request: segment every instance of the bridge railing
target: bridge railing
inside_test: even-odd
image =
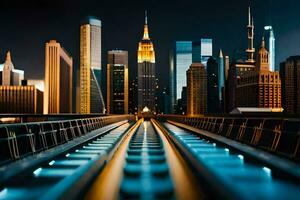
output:
[[[158,119],[162,121],[173,121],[191,126],[195,128],[203,130],[229,138],[239,142],[243,143],[268,151],[291,159],[296,161],[300,161],[300,119],[296,118],[292,119],[288,118],[265,118],[243,117],[193,117],[177,115],[159,115]]]
[[[134,121],[135,117],[132,115],[115,115],[111,116],[106,116],[87,118],[76,119],[68,120],[52,121],[28,123],[10,124],[4,124],[0,125],[0,165],[2,165],[29,155],[35,154],[42,151],[49,149],[68,142],[76,138],[87,134],[92,131],[117,122],[124,121],[122,120]]]

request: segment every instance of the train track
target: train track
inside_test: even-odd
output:
[[[3,177],[0,181],[0,199],[37,199],[41,198],[46,199],[76,198],[80,197],[83,190],[88,183],[93,178],[110,159],[130,129],[132,124],[125,122],[121,122],[99,129],[88,135],[88,138],[81,138],[74,142],[50,151],[41,153],[29,158],[25,159],[6,167],[6,171],[3,172]]]
[[[300,194],[300,180],[297,174],[287,170],[293,168],[294,172],[299,172],[299,164],[291,163],[287,160],[282,160],[267,153],[253,149],[255,152],[248,152],[249,148],[245,148],[241,145],[212,137],[208,134],[192,131],[189,127],[176,123],[163,123],[162,127],[164,128],[166,132],[177,147],[186,158],[200,178],[201,178],[210,186],[210,191],[216,198],[229,199],[298,199]]]
[[[179,124],[166,122],[162,123],[155,120],[148,121],[140,120],[134,124],[124,122],[113,125],[105,131],[101,131],[93,137],[78,143],[35,164],[12,175],[4,181],[0,181],[0,199],[106,199],[220,199],[298,199],[300,192],[300,180],[295,173],[286,172],[287,167],[277,167],[270,164],[271,160],[261,158],[266,154],[255,155],[246,153],[236,146],[187,128]],[[291,166],[299,165],[286,163]]]
[[[185,162],[174,146],[168,140],[159,127],[156,121],[143,121],[134,133],[133,131],[120,148],[120,152],[115,155],[115,157],[103,172],[96,180],[87,194],[85,199],[198,199],[205,196],[198,181],[193,175],[192,171],[187,166]]]

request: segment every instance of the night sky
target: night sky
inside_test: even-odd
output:
[[[86,0],[82,1],[70,0],[29,0],[25,1],[9,0],[1,0],[0,22],[0,61],[4,62],[6,50],[10,50],[15,67],[26,71],[24,77],[42,79],[44,74],[44,48],[45,42],[55,38],[74,58],[74,67],[78,68],[79,58],[79,30],[80,20],[89,15],[97,16],[102,22],[103,65],[106,64],[107,50],[114,49],[129,50],[129,63],[131,79],[136,75],[136,54],[138,42],[142,37],[144,18],[144,10],[148,9],[148,19],[151,39],[154,43],[156,52],[157,73],[162,85],[166,85],[168,80],[165,76],[168,72],[168,54],[172,43],[176,40],[195,40],[206,37],[212,38],[214,43],[214,51],[215,57],[219,48],[223,49],[226,55],[231,55],[237,50],[244,50],[247,44],[246,33],[248,0],[171,0],[126,1],[122,0]],[[267,0],[256,0],[251,2],[255,24],[255,43],[257,48],[260,43],[264,25],[272,22],[275,31],[277,50],[277,65],[291,55],[300,54],[300,0],[275,1]]]

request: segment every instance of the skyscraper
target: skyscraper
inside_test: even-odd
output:
[[[207,109],[207,74],[205,68],[205,66],[201,63],[193,63],[187,71],[186,73],[187,79],[187,114],[191,116],[193,116],[202,115],[206,113]]]
[[[46,43],[45,50],[45,76],[44,107],[44,114],[72,113],[72,110],[73,73],[73,60],[72,58],[65,49],[61,47],[60,43],[59,43],[54,40],[50,40],[50,42]]]
[[[13,64],[11,58],[10,52],[7,52],[6,56],[6,60],[4,64],[0,64],[0,113],[13,113],[18,114],[16,113],[31,114],[42,114],[43,110],[43,93],[34,86],[32,85],[26,85],[27,81],[24,81],[24,71],[15,69]],[[24,84],[21,85],[21,82],[24,82]]]
[[[220,111],[223,111],[224,99],[225,93],[224,95],[225,83],[225,66],[223,54],[222,50],[220,50],[218,65],[218,99],[219,107]],[[226,62],[229,62],[228,59]],[[225,64],[229,65],[227,63]]]
[[[272,112],[282,112],[281,95],[281,82],[279,72],[271,72],[269,69],[269,57],[268,52],[265,47],[265,42],[263,38],[261,47],[258,52],[256,62],[255,71],[250,71],[246,72],[237,80],[236,97],[236,107],[243,107],[266,108],[271,109]]]
[[[16,86],[21,85],[21,82],[24,78],[24,71],[15,69],[11,59],[11,55],[9,50],[6,55],[6,58],[5,63],[1,64],[0,65],[0,85],[7,86],[14,85]]]
[[[300,114],[300,56],[290,56],[285,62],[281,63],[280,68],[280,74],[282,82],[282,100],[284,111],[285,112],[291,114]]]
[[[219,111],[219,103],[218,80],[218,64],[216,60],[212,57],[210,57],[207,62],[207,112],[210,113],[218,113]]]
[[[92,17],[90,17],[83,21],[80,27],[80,84],[79,82],[80,88],[80,113],[84,114],[95,113],[102,113],[105,111],[105,107],[102,92],[100,83],[101,77],[101,21]]]
[[[149,37],[148,28],[147,13],[146,11],[145,16],[144,32],[142,40],[139,42],[138,49],[138,112],[141,112],[146,107],[151,111],[149,112],[155,113],[155,95],[156,91],[155,84],[156,79],[155,70],[155,53],[153,44]]]
[[[212,55],[212,39],[202,39],[195,41],[175,41],[175,47],[172,48],[170,58],[170,96],[172,108],[173,112],[178,99],[180,99],[181,92],[182,88],[186,86],[186,78],[185,74],[189,67],[193,62],[200,63],[204,64],[206,68],[207,61]]]
[[[247,58],[244,60],[240,58],[235,59],[233,62],[230,66],[228,72],[228,81],[226,95],[227,98],[226,103],[227,111],[231,111],[232,109],[236,108],[236,91],[238,78],[239,79],[245,74],[246,74],[250,71],[255,71],[255,62],[254,57],[255,53],[254,42],[254,21],[251,15],[251,9],[249,6],[248,10],[248,14],[247,35],[247,48],[245,52],[247,54]]]
[[[128,105],[129,101],[128,100],[129,96],[128,85],[128,52],[119,50],[113,50],[108,52],[107,77],[107,112],[110,114],[128,114]]]
[[[230,66],[230,60],[229,56],[225,56],[225,61],[224,65],[225,71],[225,81],[227,81],[228,77],[229,70]]]
[[[268,41],[269,55],[270,71],[275,72],[273,71],[278,71],[278,69],[276,69],[275,56],[275,38],[273,28],[272,26],[265,26],[264,29],[269,32]]]
[[[193,60],[192,61],[193,56],[192,49],[193,51],[192,45],[192,41],[176,41],[175,48],[174,57],[174,61],[175,71],[174,69],[175,77],[174,75],[175,81],[171,81],[176,85],[173,87],[175,90],[175,100],[179,99],[181,95],[181,93],[182,87],[186,86],[186,74],[185,74],[191,64],[192,64]],[[194,57],[197,58],[196,53],[194,53]],[[200,56],[200,51],[199,54]]]

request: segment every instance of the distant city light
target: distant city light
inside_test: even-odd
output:
[[[265,26],[264,29],[267,30],[271,30],[272,28],[272,26]]]
[[[149,112],[150,111],[148,107],[144,107],[143,112]]]

